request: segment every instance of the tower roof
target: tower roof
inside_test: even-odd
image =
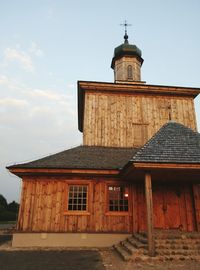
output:
[[[141,50],[135,45],[133,44],[129,44],[128,40],[128,36],[127,33],[125,33],[124,38],[124,43],[123,43],[117,47],[116,47],[114,51],[114,55],[112,60],[111,67],[112,68],[114,69],[114,66],[115,60],[120,58],[124,56],[130,56],[137,57],[141,64],[143,63],[142,54]]]

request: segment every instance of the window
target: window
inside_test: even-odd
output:
[[[87,204],[88,186],[86,185],[69,185],[68,196],[68,210],[71,211],[87,211]]]
[[[127,188],[123,186],[108,186],[108,195],[109,201],[108,199],[109,205],[109,211],[128,211],[128,188]]]
[[[128,75],[127,73],[128,76],[128,79],[133,79],[133,75],[132,66],[130,65],[128,65],[127,70]]]

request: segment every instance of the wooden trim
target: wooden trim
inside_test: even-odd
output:
[[[200,88],[187,87],[171,86],[154,85],[150,85],[142,83],[135,84],[117,83],[94,82],[86,81],[78,81],[78,87],[83,90],[90,90],[101,91],[99,90],[106,91],[120,91],[125,92],[123,91],[129,92],[127,91],[136,92],[159,93],[168,93],[180,95],[184,95],[183,94],[196,97],[200,92]]]
[[[109,211],[104,214],[107,216],[129,216],[129,211]]]
[[[66,196],[64,207],[64,215],[91,215],[92,199],[91,201],[92,186],[91,181],[86,181],[82,180],[84,181],[76,181],[67,182],[66,187]],[[81,186],[83,185],[87,186],[87,202],[86,209],[85,211],[81,211],[77,210],[78,211],[72,210],[68,210],[68,205],[69,187],[71,185],[77,186]]]
[[[86,215],[87,216],[91,215],[91,213],[87,211],[73,211],[67,210],[69,211],[66,211],[62,214],[66,215],[75,216],[79,215],[80,216]]]
[[[133,163],[133,167],[136,168],[147,169],[151,168],[152,169],[161,169],[159,168],[166,169],[200,169],[200,164],[187,164],[171,163],[147,163],[139,162],[137,163]]]
[[[155,256],[155,242],[154,237],[153,212],[153,208],[152,191],[151,179],[151,175],[150,173],[146,173],[145,176],[145,195],[146,199],[147,217],[147,223],[148,241],[148,248],[149,256]]]
[[[130,215],[130,184],[126,182],[122,182],[116,183],[116,181],[109,181],[111,182],[106,182],[106,211],[105,215],[110,216],[108,215],[113,216],[125,216]],[[109,208],[109,192],[108,188],[109,186],[120,187],[120,186],[127,187],[128,189],[129,194],[128,199],[128,211],[110,211]]]
[[[94,175],[117,175],[119,174],[119,170],[108,170],[82,169],[53,169],[29,168],[8,168],[10,172],[17,175],[32,174],[42,173],[47,174],[77,174]]]

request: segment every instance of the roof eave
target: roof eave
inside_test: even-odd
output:
[[[200,163],[184,163],[176,162],[178,163],[164,162],[131,162],[133,167],[136,169],[155,169],[153,170],[160,169],[174,169],[179,170],[183,169],[192,170],[200,170]]]
[[[72,168],[68,169],[64,168],[28,168],[9,166],[11,167],[7,168],[10,172],[20,177],[22,177],[25,175],[70,175],[76,174],[77,175],[99,175],[112,176],[118,176],[120,171],[117,169],[82,169]]]

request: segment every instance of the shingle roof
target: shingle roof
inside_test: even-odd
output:
[[[131,161],[136,162],[144,162],[165,163],[200,163],[200,134],[184,126],[184,125],[173,122],[168,122],[134,155]]]
[[[63,151],[56,154],[52,155],[30,162],[22,164],[13,165],[6,168],[48,168],[79,169],[119,169],[123,167],[131,158],[138,149],[134,148],[120,148],[108,147],[86,146],[81,146]]]

